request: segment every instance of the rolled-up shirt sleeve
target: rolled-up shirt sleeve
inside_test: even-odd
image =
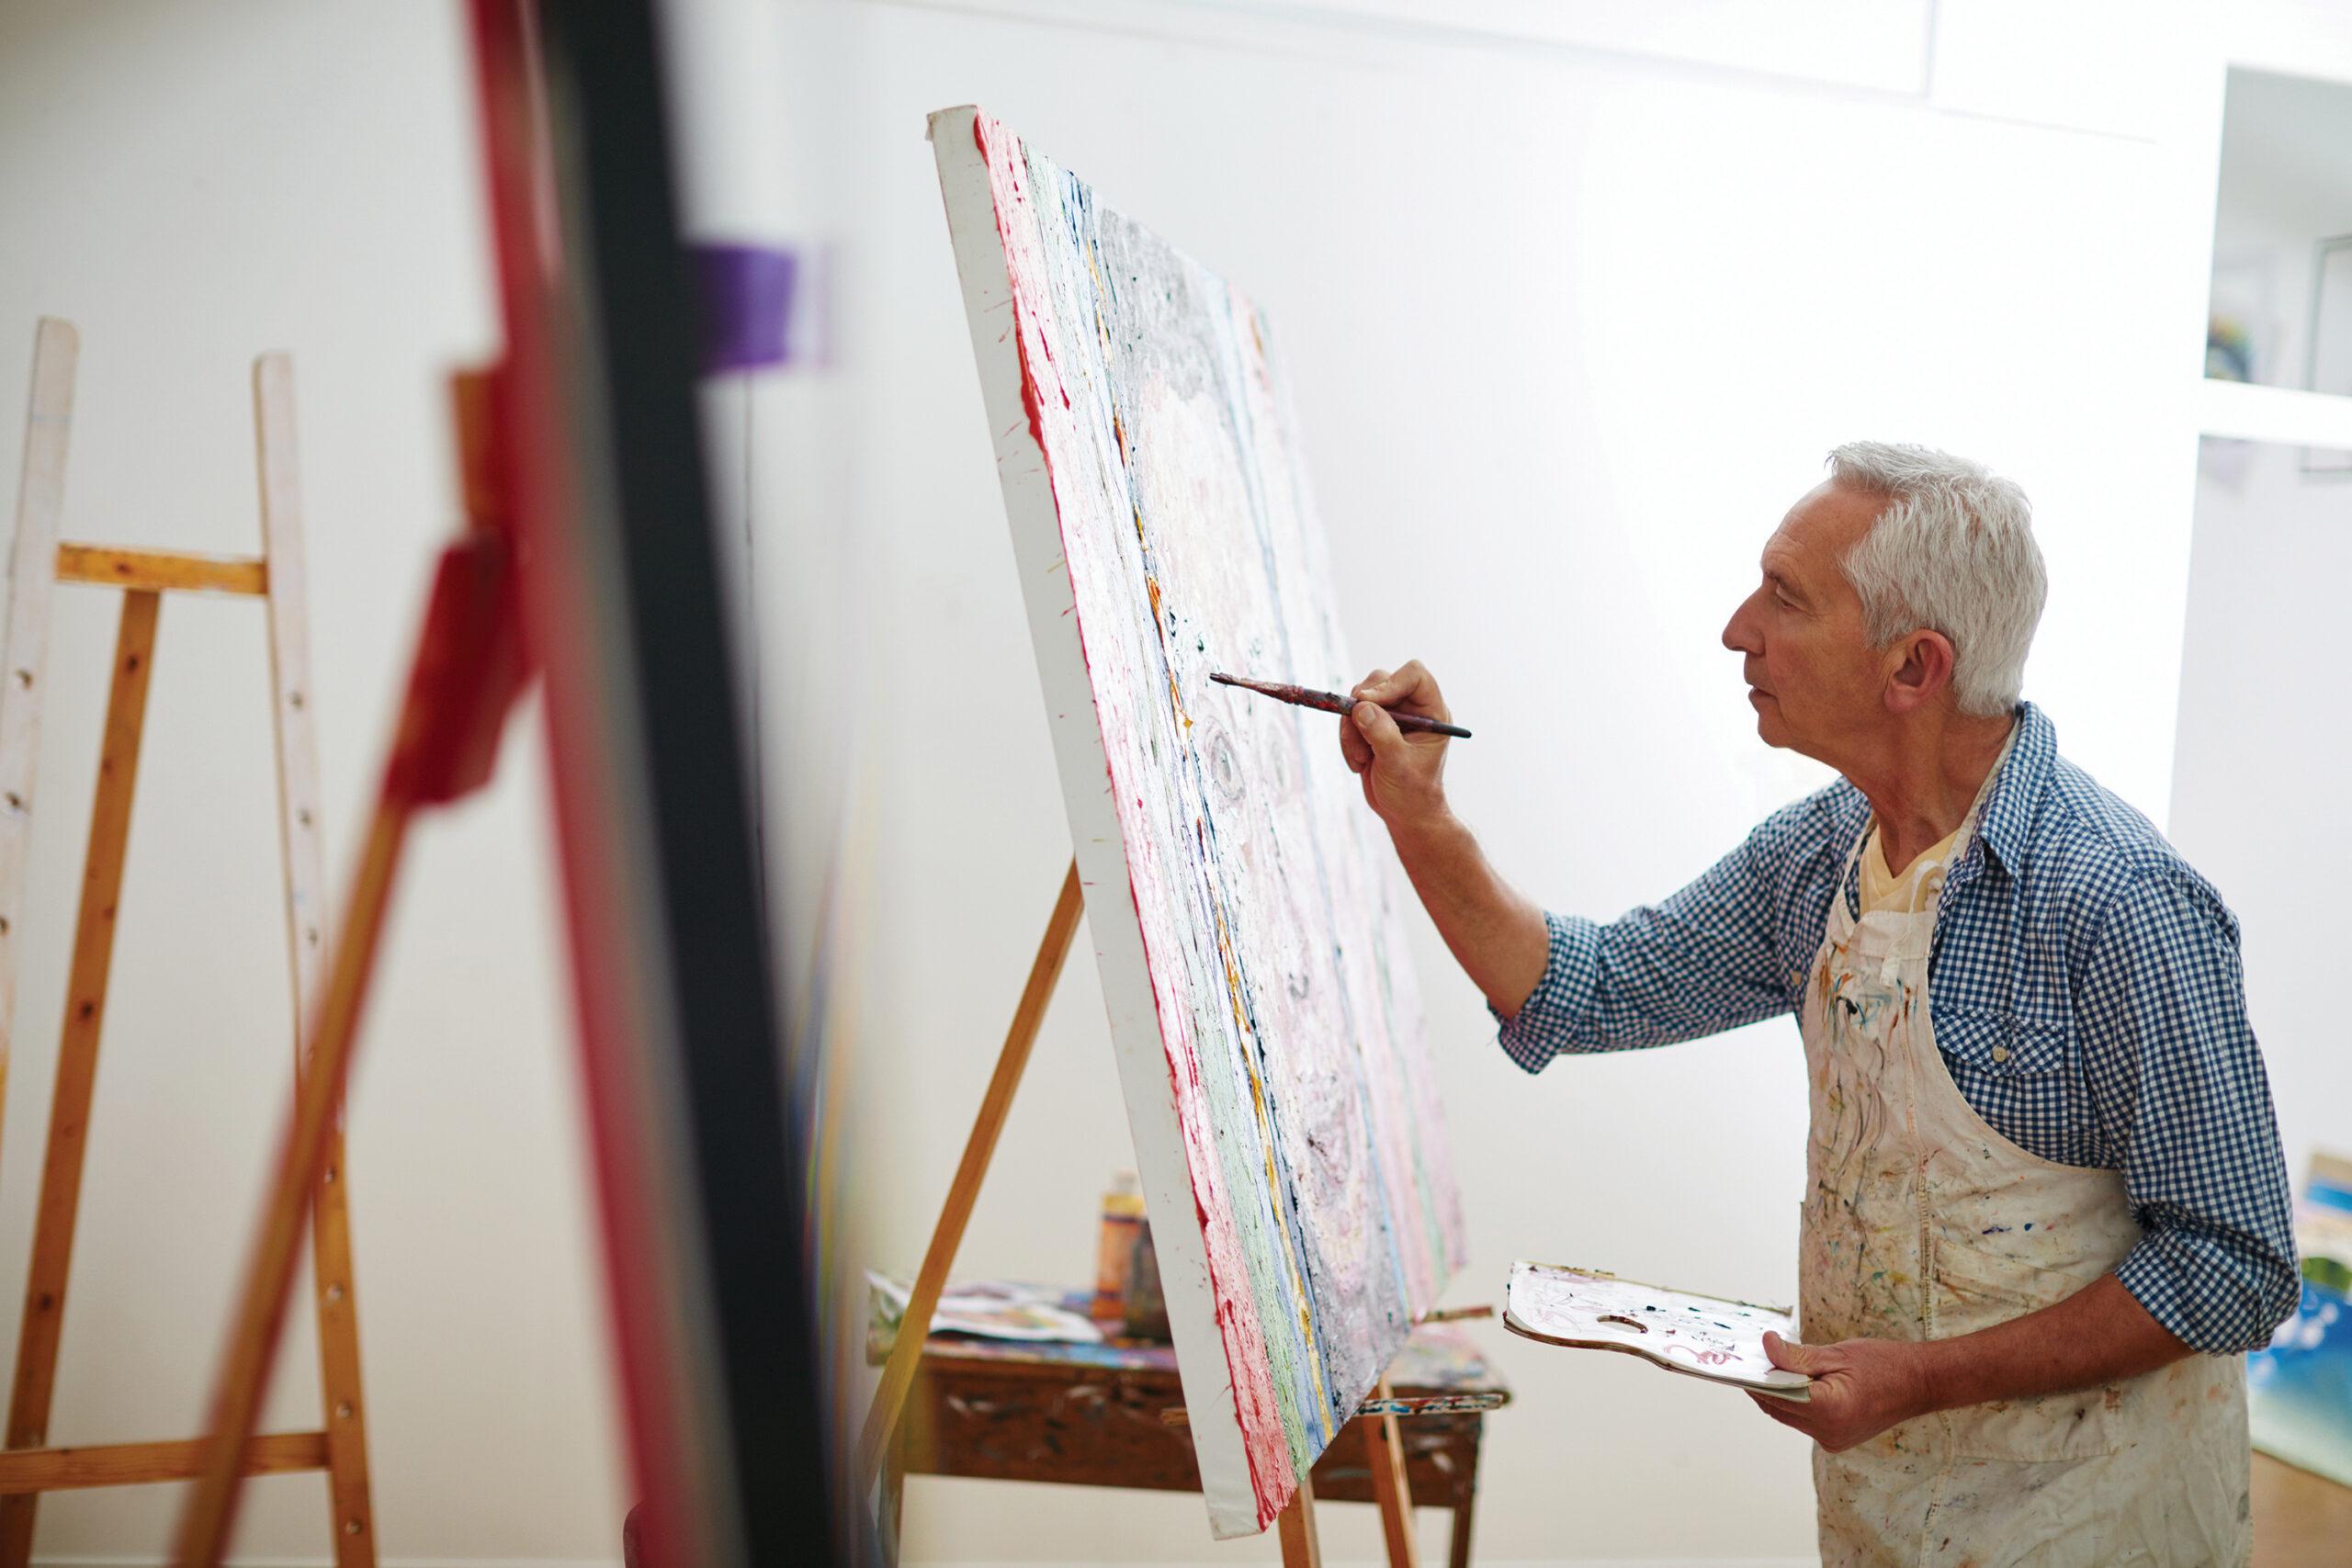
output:
[[[2121,890],[2108,910],[2079,975],[2075,1000],[2088,1091],[2144,1235],[2116,1269],[2120,1280],[2159,1324],[2192,1348],[2222,1355],[2258,1348],[2294,1309],[2299,1291],[2289,1187],[2266,1070],[2246,1015],[2236,920],[2200,881],[2174,871],[2146,874]]]
[[[1640,907],[1608,923],[1548,913],[1549,952],[1544,972],[1527,1001],[1509,1018],[1494,1008],[1502,1050],[1514,1063],[1532,1074],[1559,1054],[1636,1048],[1692,1039],[1762,1020],[1788,1010],[1792,992],[1776,951],[1768,866],[1775,848],[1791,834],[1793,808],[1763,822],[1750,837],[1696,880],[1657,905]]]

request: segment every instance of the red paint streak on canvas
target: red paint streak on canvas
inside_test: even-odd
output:
[[[1021,372],[1019,390],[1030,434],[1038,450],[1041,466],[1046,470],[1049,487],[1052,479],[1050,455],[1046,447],[1041,410],[1036,399],[1036,380],[1030,365],[1027,347],[1028,333],[1020,330],[1019,320],[1023,309],[1016,283],[1012,300],[1017,321],[1013,335]],[[974,141],[984,163],[990,168],[992,187],[1000,191],[1009,188],[996,181],[997,164],[989,145],[987,117],[976,113],[973,123]],[[998,205],[997,222],[1001,244],[1006,254],[1010,275],[1013,252],[1000,198]],[[1017,172],[1009,187],[1018,201],[1025,205],[1025,194],[1021,191]]]
[[[1248,1287],[1248,1274],[1227,1199],[1216,1179],[1219,1165],[1212,1130],[1205,1123],[1196,1052],[1181,1021],[1161,1007],[1156,983],[1153,995],[1162,1039],[1170,1043],[1169,1066],[1207,1260],[1216,1314],[1226,1355],[1261,1529],[1270,1526],[1297,1487],[1270,1375],[1270,1356]],[[1072,407],[1036,313],[1047,292],[1029,273],[1031,243],[1016,225],[1008,225],[1006,207],[1028,208],[1025,164],[1017,139],[984,115],[974,115],[974,141],[989,172],[998,227],[1011,286],[1023,404],[1050,487],[1054,484],[1045,402],[1037,373],[1039,361],[1054,378],[1053,392],[1066,412]],[[1149,969],[1148,938],[1131,865],[1127,887]],[[1086,638],[1083,615],[1075,615],[1084,658]],[[1055,488],[1057,515],[1063,499]]]

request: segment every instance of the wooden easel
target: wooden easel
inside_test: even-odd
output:
[[[881,1476],[883,1460],[912,1385],[931,1324],[996,1144],[1085,907],[1078,866],[1071,861],[918,1274],[863,1428],[855,1455],[857,1495],[865,1497],[881,1482],[886,1495],[896,1497],[895,1477]],[[1391,1568],[1419,1568],[1402,1448],[1394,1414],[1351,1421],[1363,1434]],[[1312,1487],[1303,1473],[1293,1499],[1276,1520],[1285,1568],[1321,1568]],[[1384,1374],[1374,1396],[1387,1399],[1390,1384]]]
[[[201,1472],[207,1438],[66,1448],[45,1447],[132,797],[163,594],[200,591],[262,598],[268,615],[281,842],[299,1085],[324,938],[324,892],[289,360],[282,353],[261,355],[253,367],[264,554],[229,558],[58,542],[78,338],[71,324],[44,318],[39,328],[10,578],[0,706],[0,1095],[5,1090],[53,583],[92,583],[124,592],[73,953],[65,1016],[0,1475],[0,1568],[22,1568],[28,1559],[39,1495],[44,1491],[188,1479]],[[337,1568],[373,1568],[375,1556],[340,1129],[311,1200],[324,1427],[254,1437],[243,1449],[243,1473],[326,1471]]]

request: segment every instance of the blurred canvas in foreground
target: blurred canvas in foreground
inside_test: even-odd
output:
[[[1213,1529],[1223,1537],[1266,1528],[1463,1259],[1459,1208],[1385,839],[1340,756],[1335,719],[1212,683],[1212,670],[1344,689],[1360,672],[1341,647],[1324,539],[1311,507],[1265,318],[1222,279],[1098,201],[1088,186],[982,113],[965,107],[932,116],[931,130],[1062,780],[1063,790]]]
[[[626,1529],[653,1568],[841,1562],[808,1273],[801,1120],[788,1102],[772,968],[729,593],[695,387],[707,317],[679,223],[669,111],[652,0],[579,6],[537,0],[471,0],[485,187],[505,347],[489,398],[495,515],[514,519],[515,611],[542,680],[581,1065],[602,1227],[607,1299],[639,1507]]]
[[[2315,1156],[2308,1183],[2296,1206],[2296,1242],[2303,1276],[2298,1313],[2278,1329],[2268,1347],[2248,1357],[2248,1390],[2254,1446],[2280,1460],[2352,1486],[2352,1159]]]

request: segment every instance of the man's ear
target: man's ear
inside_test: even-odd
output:
[[[1937,699],[1950,685],[1954,658],[1952,646],[1943,634],[1928,628],[1911,633],[1898,647],[1902,659],[1890,676],[1885,692],[1885,702],[1889,712],[1900,714],[1913,711]]]

